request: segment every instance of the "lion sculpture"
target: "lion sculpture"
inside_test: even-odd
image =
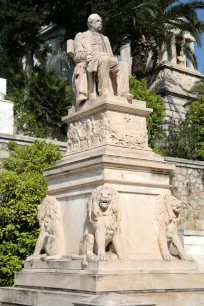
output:
[[[80,248],[79,255],[85,255],[88,261],[97,260],[102,261],[106,259],[105,254],[107,250],[109,253],[117,255],[117,259],[122,259],[122,256],[120,248],[119,236],[121,217],[121,211],[120,200],[118,192],[112,188],[108,186],[100,186],[94,190],[88,200],[88,204],[87,221],[85,230],[84,235],[80,243]]]
[[[158,225],[158,240],[159,246],[163,260],[167,260],[168,261],[173,260],[169,250],[171,242],[177,250],[179,255],[180,259],[185,260],[192,260],[192,258],[186,254],[179,238],[177,229],[178,223],[180,219],[180,213],[183,207],[182,202],[177,199],[172,195],[170,190],[162,192],[157,198],[156,203],[156,218]]]
[[[26,261],[32,261],[38,259],[47,260],[56,259],[60,259],[64,252],[64,236],[62,226],[61,218],[60,205],[56,198],[52,196],[47,195],[42,202],[38,207],[38,219],[40,226],[40,232],[33,255],[29,256]],[[45,254],[41,254],[42,248],[45,252]]]

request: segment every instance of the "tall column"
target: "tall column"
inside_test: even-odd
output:
[[[120,57],[121,61],[125,62],[129,65],[128,66],[129,75],[131,75],[131,71],[132,61],[131,53],[130,44],[126,44],[125,47],[124,45],[120,51]]]

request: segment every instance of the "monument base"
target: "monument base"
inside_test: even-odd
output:
[[[115,261],[96,262],[90,263],[85,268],[81,261],[71,261],[63,259],[64,260],[41,262],[43,261],[35,261],[33,265],[29,262],[25,262],[25,268],[20,272],[16,273],[15,282],[15,288],[0,288],[0,305],[45,306],[49,305],[72,306],[72,303],[76,303],[85,298],[95,295],[101,295],[113,293],[125,294],[126,296],[135,297],[135,305],[180,306],[185,306],[189,305],[198,306],[204,305],[204,292],[203,288],[204,278],[204,273],[198,272],[196,262],[190,261],[174,260],[170,262],[161,260]]]
[[[157,212],[157,196],[170,189],[169,176],[175,170],[173,166],[164,161],[164,158],[154,153],[148,146],[146,123],[146,116],[153,111],[147,108],[145,102],[133,101],[131,105],[126,99],[112,96],[98,98],[94,101],[87,101],[86,105],[77,110],[73,107],[64,121],[68,124],[68,143],[66,155],[52,167],[43,171],[48,180],[48,194],[53,196],[58,200],[62,217],[61,224],[63,229],[65,245],[64,256],[62,260],[25,262],[25,268],[16,274],[14,288],[0,288],[0,305],[5,306],[17,305],[26,306],[54,306],[91,305],[156,306],[204,306],[204,274],[198,270],[196,262],[179,260],[174,256],[171,261],[163,261],[158,239],[160,229],[158,225]],[[121,201],[121,212],[120,231],[118,231],[118,240],[124,260],[118,260],[113,249],[106,249],[106,260],[110,254],[115,256],[114,260],[91,262],[86,266],[79,260],[69,260],[79,255],[79,246],[86,227],[87,215],[87,203],[94,190],[104,185],[112,188],[119,195],[117,204]],[[108,295],[112,293],[121,294],[121,303],[116,297],[115,304],[103,298],[97,299],[80,300],[91,297]],[[177,223],[170,222],[177,218],[170,206],[173,217],[169,221],[174,230],[173,234],[177,233]],[[123,298],[123,294],[135,298],[132,303],[129,299]],[[110,213],[110,219],[106,219],[112,227],[112,217]],[[164,226],[164,240],[167,233]],[[114,212],[118,211],[114,205]]]

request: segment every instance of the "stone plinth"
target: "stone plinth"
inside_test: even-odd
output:
[[[74,261],[60,260],[62,261],[35,262],[33,266],[26,261],[25,268],[20,272],[16,273],[15,284],[16,286],[33,288],[37,287],[46,288],[52,288],[56,290],[71,290],[75,291],[96,293],[117,292],[127,292],[131,291],[135,292],[151,290],[151,291],[166,290],[188,290],[192,288],[192,283],[194,289],[202,289],[203,274],[198,272],[196,262],[174,260],[176,261],[168,262],[161,260],[155,260],[119,261],[121,260],[93,263],[88,264],[86,268],[81,261]]]
[[[16,274],[15,283],[16,288],[0,288],[0,297],[1,305],[9,306],[13,305],[42,306],[54,306],[58,305],[63,306],[81,305],[83,298],[83,303],[95,300],[93,296],[100,297],[104,295],[108,296],[112,292],[127,296],[136,300],[131,305],[184,306],[188,305],[199,306],[204,305],[203,274],[197,270],[197,264],[194,262],[175,260],[171,262],[160,260],[114,261],[91,263],[84,267],[81,261],[72,261],[65,258],[61,260],[43,262],[38,260],[32,264],[25,261],[25,268],[20,272]],[[125,303],[122,305],[130,305]],[[115,303],[113,298],[112,303]]]
[[[107,184],[119,192],[122,206],[121,243],[124,252],[124,256],[130,259],[162,259],[157,242],[157,232],[154,220],[155,196],[159,194],[164,190],[169,188],[169,174],[173,171],[174,167],[163,160],[161,156],[157,155],[147,146],[146,116],[153,110],[146,108],[145,102],[135,101],[130,105],[125,98],[107,96],[98,98],[95,103],[90,101],[86,107],[79,110],[71,109],[68,116],[63,120],[69,125],[68,130],[69,137],[67,155],[53,167],[45,170],[44,174],[48,180],[48,193],[56,197],[60,203],[61,207],[65,237],[66,255],[78,254],[80,241],[83,235],[87,212],[87,200],[93,190],[100,185]]]

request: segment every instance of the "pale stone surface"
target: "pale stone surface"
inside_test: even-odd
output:
[[[6,94],[7,84],[7,80],[3,78],[0,78],[0,100],[4,100],[4,98]]]
[[[156,218],[158,222],[158,229],[159,231],[158,240],[161,253],[164,260],[172,260],[172,257],[169,251],[170,244],[172,243],[177,250],[180,258],[184,260],[194,260],[190,256],[186,254],[184,249],[179,238],[177,229],[180,218],[180,213],[182,209],[182,203],[172,195],[169,190],[163,192],[157,197],[156,208]]]
[[[48,194],[56,197],[60,204],[62,219],[62,227],[65,234],[65,251],[62,260],[25,262],[25,268],[20,272],[16,273],[15,285],[24,289],[14,288],[10,291],[6,289],[0,289],[0,301],[4,304],[12,304],[39,306],[54,305],[58,304],[71,306],[72,301],[79,301],[84,298],[83,293],[99,294],[113,292],[118,293],[122,291],[160,306],[172,306],[172,301],[175,306],[200,306],[203,299],[203,286],[204,274],[198,270],[195,262],[175,259],[169,262],[162,259],[158,241],[159,228],[154,216],[157,209],[157,196],[170,189],[169,177],[175,167],[165,162],[163,157],[153,153],[147,146],[141,148],[109,143],[105,140],[103,144],[77,150],[69,153],[52,167],[43,172],[49,183]],[[120,226],[120,246],[127,260],[115,260],[91,262],[86,264],[80,260],[70,260],[75,253],[78,257],[80,242],[90,220],[93,220],[95,241],[97,228],[101,231],[101,223],[105,224],[106,235],[102,232],[102,237],[106,236],[107,240],[114,237],[114,229],[116,234]],[[91,116],[108,111],[112,112],[112,117],[108,118],[112,125],[117,113],[124,113],[129,114],[120,126],[128,131],[129,115],[135,115],[134,119],[141,127],[141,122],[151,110],[146,109],[145,104],[134,100],[132,104],[125,103],[122,98],[99,97],[99,101],[92,105],[88,102],[85,108],[77,109],[73,107],[65,120],[70,124],[76,121],[86,120]],[[113,193],[116,200],[114,206],[113,214],[107,214],[107,220],[100,211],[108,207],[107,211],[112,207]],[[119,197],[121,204],[121,223],[119,215]],[[52,298],[52,290],[56,290],[57,294]],[[89,213],[87,221],[87,202],[89,206]],[[116,223],[112,226],[113,216]],[[98,186],[109,186],[107,189]]]
[[[154,88],[158,94],[162,95],[165,99],[165,112],[166,120],[171,120],[173,119],[177,121],[185,119],[185,115],[188,108],[187,103],[195,99],[195,96],[189,93],[189,91],[195,83],[200,80],[204,79],[204,75],[193,69],[190,69],[165,60],[158,67],[148,80],[150,88]]]
[[[4,306],[22,305],[33,306],[54,306],[58,305],[63,306],[73,306],[73,302],[79,301],[92,295],[92,294],[83,293],[67,292],[51,290],[39,289],[15,288],[0,288],[0,295],[3,302],[1,305]],[[171,305],[180,306],[204,306],[204,293],[196,290],[189,291],[189,290],[174,291],[170,292],[162,290],[163,291],[147,292],[137,292],[129,293],[128,295],[136,298],[150,301],[158,306],[173,306]]]
[[[126,62],[128,65],[129,76],[130,75],[131,75],[132,62],[131,51],[130,44],[127,44],[123,46],[120,51],[120,58],[122,62]]]
[[[93,104],[88,100],[85,108],[77,109],[74,107],[69,111],[69,115],[63,120],[69,124],[80,122],[84,126],[84,118],[87,125],[88,118],[92,122],[92,116],[98,116],[100,119],[102,114],[107,111],[107,119],[110,123],[111,133],[113,125],[117,127],[116,134],[119,135],[122,129],[125,136],[123,143],[116,143],[107,137],[103,143],[87,147],[83,144],[88,144],[87,138],[81,135],[78,139],[80,146],[75,143],[72,151],[69,150],[70,142],[68,139],[68,154],[52,168],[50,168],[43,174],[48,178],[49,186],[48,193],[57,197],[60,202],[63,219],[62,221],[65,234],[65,255],[79,255],[79,246],[86,224],[87,211],[86,210],[88,198],[95,188],[105,184],[117,191],[120,195],[122,212],[121,227],[121,248],[124,253],[123,256],[133,259],[140,258],[150,258],[161,259],[161,255],[158,244],[157,229],[155,225],[154,214],[156,202],[155,195],[160,194],[164,190],[169,188],[169,174],[174,168],[165,163],[162,157],[152,152],[147,145],[147,137],[146,137],[144,146],[131,147],[127,144],[128,132],[133,140],[139,130],[141,134],[146,128],[146,122],[145,118],[152,110],[145,108],[145,103],[133,100],[133,104],[128,104],[124,98],[106,96],[97,98]],[[93,124],[91,129],[89,128],[90,141],[92,145]]]
[[[101,186],[94,189],[92,193],[88,200],[86,225],[83,238],[80,243],[79,255],[85,255],[86,263],[90,261],[104,261],[107,256],[106,252],[106,248],[109,247],[108,253],[109,251],[110,256],[114,256],[119,259],[123,259],[120,241],[119,233],[121,218],[121,211],[120,198],[118,192],[112,188],[108,186]]]
[[[171,261],[155,260],[142,260],[144,259],[136,260],[113,260],[99,261],[89,262],[88,265],[84,265],[82,260],[72,260],[70,255],[70,257],[64,257],[59,260],[46,260],[48,261],[35,260],[33,263],[25,260],[24,267],[24,271],[32,271],[34,272],[40,269],[42,272],[45,271],[57,269],[55,270],[60,271],[67,271],[82,270],[87,273],[93,273],[97,271],[103,273],[111,271],[111,273],[115,273],[120,271],[124,273],[134,271],[138,273],[142,271],[146,273],[152,271],[157,272],[155,271],[166,272],[166,271],[179,273],[186,272],[194,272],[198,268],[198,264],[194,261],[188,261],[175,259]]]
[[[8,101],[4,100],[0,100],[0,132],[2,133],[9,134],[13,134],[14,124],[14,119],[13,106],[14,106],[13,102]]]
[[[204,231],[190,230],[183,230],[178,232],[180,232],[180,235],[183,241],[185,252],[190,255],[197,261],[199,269],[200,270],[204,272]]]
[[[99,15],[93,14],[88,17],[88,26],[89,30],[87,32],[79,33],[76,35],[74,43],[74,50],[70,49],[70,54],[74,52],[74,58],[76,65],[74,72],[74,86],[76,97],[76,104],[78,105],[85,100],[94,98],[98,95],[101,96],[109,94],[113,94],[126,97],[131,100],[133,97],[129,92],[129,80],[128,65],[122,62],[118,62],[117,58],[113,54],[109,40],[107,37],[101,34],[102,28],[102,21]],[[97,77],[97,91],[96,88],[96,79],[95,74]]]
[[[141,306],[155,306],[155,304],[149,302],[144,300],[140,300],[133,297],[127,296],[128,295],[110,293],[110,294],[95,296],[91,296],[88,298],[83,299],[79,301],[73,303],[74,305],[79,306],[99,306],[97,305],[106,306]]]
[[[37,262],[35,267],[26,268],[20,272],[16,273],[15,284],[17,286],[60,289],[63,290],[79,290],[85,292],[95,292],[99,293],[112,291],[117,292],[133,291],[134,292],[152,290],[152,291],[163,290],[188,290],[192,288],[199,289],[203,289],[203,274],[196,269],[198,265],[194,262],[189,262],[176,260],[171,262],[166,262],[162,260],[153,261],[149,260],[141,260],[137,261],[117,261],[99,262],[91,263],[85,266],[80,261],[56,262],[43,263],[44,267]]]
[[[204,163],[200,161],[187,160],[178,158],[165,157],[165,161],[166,160],[176,165],[176,168],[171,178],[171,183],[173,186],[172,191],[173,195],[183,202],[185,208],[181,214],[181,220],[180,229],[204,230],[204,207],[203,203],[204,195],[204,183],[203,179],[204,175]]]
[[[26,261],[33,261],[40,258],[44,260],[55,259],[60,259],[64,253],[64,235],[62,227],[61,214],[59,202],[57,201],[55,197],[47,195],[40,205],[38,207],[38,219],[40,226],[40,232],[33,255],[29,256]],[[45,250],[45,254],[41,254],[41,250]]]
[[[74,106],[69,111],[68,116],[63,118],[63,121],[68,124],[68,130],[67,155],[86,150],[93,147],[98,147],[105,144],[109,144],[115,146],[133,149],[142,149],[149,150],[147,141],[148,142],[146,122],[146,116],[153,111],[145,107],[145,103],[140,101],[133,100],[131,104],[128,104],[125,98],[110,96],[103,96],[91,101],[87,101],[85,108],[78,109]]]

